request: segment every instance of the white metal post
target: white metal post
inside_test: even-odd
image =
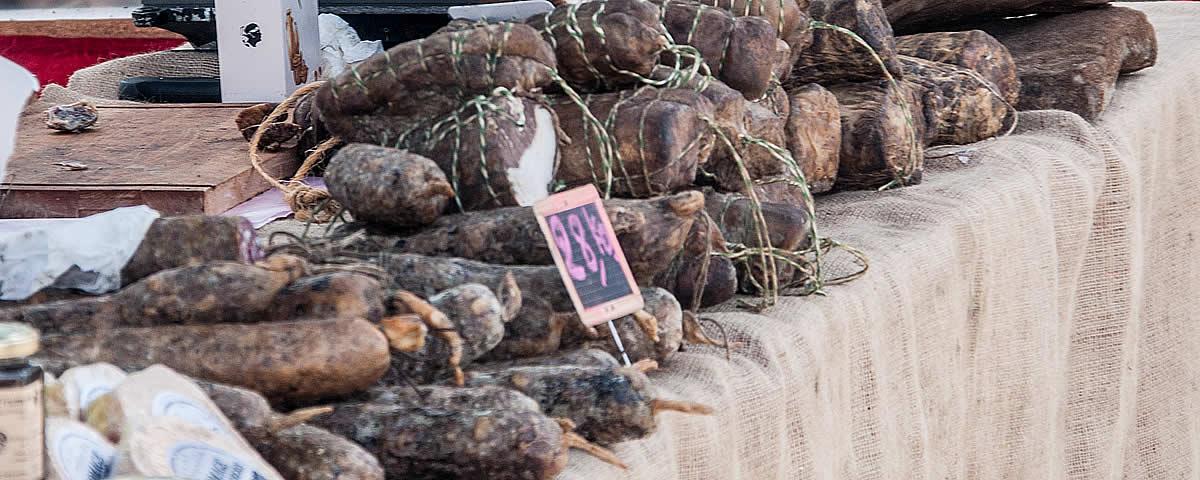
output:
[[[215,0],[221,76],[222,101],[228,103],[281,101],[297,88],[318,78],[321,63],[317,0]]]

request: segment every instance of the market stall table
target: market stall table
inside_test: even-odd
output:
[[[2,185],[6,191],[0,206],[0,218],[78,217],[126,206],[146,204],[168,215],[199,214],[218,215],[265,191],[271,186],[249,165],[247,144],[233,120],[244,105],[191,104],[187,105],[140,105],[114,102],[118,105],[99,104],[99,121],[94,128],[75,134],[57,132],[46,128],[43,108],[29,108],[22,118],[15,151]],[[292,147],[279,152],[264,153],[264,169],[277,177],[292,174],[299,163]]]
[[[718,411],[713,417],[663,415],[658,434],[614,449],[631,467],[625,472],[575,452],[564,478],[708,479],[827,478],[1193,478],[1200,472],[1200,316],[1195,293],[1200,286],[1199,197],[1200,99],[1193,87],[1200,79],[1200,5],[1183,2],[1124,4],[1146,11],[1159,33],[1159,65],[1123,79],[1111,106],[1094,127],[1073,114],[1052,111],[1023,113],[1015,135],[959,149],[931,151],[923,185],[891,191],[845,193],[817,199],[823,233],[866,251],[872,262],[869,275],[851,284],[828,288],[828,297],[787,298],[761,315],[728,309],[713,315],[740,345],[729,362],[718,349],[697,348],[681,353],[651,377],[667,397],[706,401]]]

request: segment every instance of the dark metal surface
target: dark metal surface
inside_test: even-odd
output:
[[[319,3],[321,9],[337,6],[388,6],[401,5],[415,3],[429,3],[424,1],[418,2],[390,0],[323,0]],[[199,6],[210,7],[214,6],[214,0],[142,0],[142,5],[153,6],[170,6],[174,7],[183,6]],[[441,2],[444,3],[452,3],[450,2]]]
[[[220,80],[216,78],[173,78],[151,77],[134,77],[121,80],[119,87],[119,99],[131,101],[154,103],[221,103],[221,93]]]
[[[402,42],[425,37],[448,22],[447,10],[449,6],[490,2],[473,0],[429,0],[407,1],[363,0],[323,0],[320,5],[320,13],[332,13],[340,16],[356,29],[362,38],[368,40],[381,40],[386,48]],[[143,0],[143,6],[132,13],[135,25],[142,27],[158,27],[181,34],[197,47],[213,44],[216,40],[216,27],[213,0]]]
[[[198,47],[216,42],[215,18],[212,8],[192,7],[163,8],[148,6],[143,6],[132,13],[134,24],[139,27],[157,27],[177,33],[187,38],[189,42]]]
[[[441,6],[443,14],[446,7],[457,5],[485,3],[492,3],[488,1],[470,0],[409,0],[405,1],[389,0],[325,0],[320,2],[319,9],[322,13],[332,13],[336,14],[351,13],[405,13],[415,9],[422,9]],[[176,8],[191,7],[212,8],[215,0],[142,0],[143,6],[150,6]]]

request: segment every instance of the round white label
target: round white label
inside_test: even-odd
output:
[[[217,434],[226,435],[231,434],[223,426],[218,416],[213,412],[189,398],[173,392],[163,392],[155,397],[152,408],[152,415],[178,418],[193,424],[207,429]]]
[[[267,476],[256,470],[246,462],[218,448],[199,443],[189,442],[182,442],[174,446],[169,453],[171,469],[174,476],[186,480],[266,480]]]
[[[52,453],[54,457],[54,462],[59,470],[61,480],[101,480],[107,478],[111,475],[116,456],[116,450],[112,446],[97,442],[86,433],[65,428],[60,430],[53,440],[55,448]]]

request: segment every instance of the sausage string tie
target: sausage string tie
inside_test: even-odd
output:
[[[324,80],[303,85],[277,105],[272,111],[260,124],[250,141],[249,154],[251,164],[255,171],[270,184],[284,193],[284,200],[295,214],[297,220],[305,221],[310,219],[322,223],[331,220],[341,208],[336,202],[325,202],[330,198],[327,191],[309,186],[302,181],[315,165],[324,158],[325,154],[341,142],[335,137],[323,142],[307,156],[301,166],[290,180],[280,181],[266,171],[262,164],[261,152],[263,136],[269,125],[274,123],[290,110],[301,98],[324,85]]]
[[[910,147],[908,151],[908,163],[894,169],[892,173],[892,180],[880,187],[880,191],[886,190],[911,184],[920,167],[921,157],[916,153],[924,147],[917,137],[914,119],[912,115],[912,107],[906,95],[900,95],[899,99],[905,116],[905,120],[910,132]],[[866,40],[850,29],[821,21],[812,20],[809,25],[815,29],[830,30],[846,36],[865,49],[871,55],[872,59],[881,69],[884,76],[891,87],[898,92],[903,92],[900,83],[891,73],[878,53]]]

